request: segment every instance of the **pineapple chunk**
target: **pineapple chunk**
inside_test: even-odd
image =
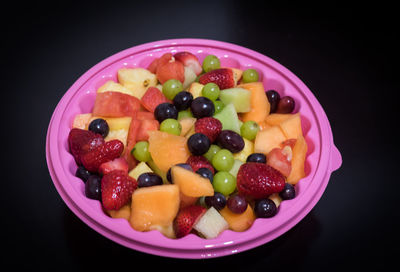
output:
[[[247,158],[250,154],[254,153],[254,146],[253,142],[248,140],[245,138],[243,138],[245,144],[243,150],[237,153],[233,154],[234,159],[241,160],[239,161],[246,162]]]
[[[133,117],[120,117],[114,118],[94,116],[88,123],[89,125],[91,121],[92,121],[99,118],[105,119],[109,127],[109,132],[105,139],[105,141],[116,139],[120,140],[124,145],[125,146],[126,146],[129,129],[132,118]]]
[[[229,228],[229,224],[227,222],[214,207],[210,207],[204,214],[194,226],[193,228],[200,233],[207,239],[211,239],[215,238],[223,231]]]
[[[138,97],[136,98],[141,99],[148,87],[156,86],[158,82],[156,75],[152,73],[146,69],[140,68],[122,68],[118,70],[118,81],[125,87],[131,91],[133,96]]]
[[[129,176],[137,180],[140,175],[144,173],[153,172],[153,170],[144,162],[140,162],[136,167],[129,172]]]
[[[185,79],[183,83],[183,90],[187,90],[187,89],[195,80],[197,76],[194,71],[190,68],[186,67],[184,67],[184,77]]]
[[[111,80],[108,81],[100,87],[98,88],[97,93],[102,93],[110,91],[124,93],[132,96],[133,94],[133,92],[127,88],[120,84]]]
[[[91,119],[92,121],[92,115],[91,113],[88,113],[84,114],[77,114],[74,119],[73,121],[72,128],[86,129],[87,128],[90,121]]]
[[[197,98],[197,97],[201,96],[202,90],[204,86],[204,85],[197,82],[193,82],[190,86],[188,91],[193,95],[193,99]]]

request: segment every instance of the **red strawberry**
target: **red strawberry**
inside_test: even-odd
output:
[[[71,154],[72,154],[77,164],[81,166],[81,156],[91,150],[103,144],[104,140],[102,136],[91,131],[76,128],[72,128],[70,132],[68,138],[68,142]]]
[[[259,199],[265,198],[274,193],[279,193],[284,189],[285,183],[285,179],[283,175],[277,170],[266,164],[249,162],[242,165],[239,169],[237,176],[237,186],[238,192],[242,195],[254,198]]]
[[[101,164],[110,161],[114,160],[116,158],[120,157],[124,149],[123,143],[119,140],[111,140],[95,148],[81,156],[81,161],[83,165],[88,171],[93,172],[97,172]]]
[[[133,178],[127,175],[124,171],[119,170],[115,170],[105,175],[104,175],[101,181],[102,203],[104,208],[108,210],[118,210],[123,206],[128,203],[131,198],[132,194],[137,187],[137,181]]]
[[[195,172],[201,168],[207,168],[211,170],[214,175],[215,170],[211,164],[205,157],[201,156],[193,156],[193,155],[189,157],[186,163],[190,165],[194,173]]]
[[[180,238],[185,236],[190,233],[194,225],[198,222],[201,217],[206,211],[207,209],[204,207],[196,205],[191,205],[180,210],[174,221],[174,230],[177,238]]]
[[[211,117],[203,117],[205,118],[198,119],[195,123],[195,132],[197,133],[201,133],[207,136],[211,142],[214,142],[217,138],[222,129],[222,124],[218,119]]]
[[[208,83],[212,82],[218,85],[221,90],[234,87],[235,85],[235,78],[232,69],[226,68],[219,68],[221,69],[216,69],[208,72],[203,75],[199,78],[199,83],[203,84],[204,85]]]
[[[174,55],[174,58],[178,61],[182,62],[184,66],[192,69],[195,73],[197,75],[201,74],[202,70],[202,66],[196,56],[189,52],[183,51],[185,52],[179,52]]]
[[[98,172],[104,175],[105,175],[115,170],[119,170],[124,171],[127,175],[128,173],[129,167],[128,163],[126,159],[122,157],[120,157],[110,161],[106,162],[101,164],[99,168]]]

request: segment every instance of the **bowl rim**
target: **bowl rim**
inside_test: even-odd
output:
[[[231,43],[205,39],[170,39],[147,43],[126,49],[109,57],[95,65],[80,77],[67,91],[57,105],[50,122],[46,139],[46,158],[50,174],[57,190],[69,208],[83,221],[98,232],[112,240],[128,247],[149,253],[168,257],[199,258],[221,256],[252,248],[267,242],[279,236],[298,223],[315,205],[320,198],[328,183],[330,174],[340,166],[341,162],[340,154],[334,145],[330,125],[325,113],[315,97],[304,83],[288,69],[272,59],[253,50]],[[201,46],[205,48],[216,48],[234,52],[260,61],[273,68],[287,80],[297,87],[311,104],[315,120],[317,120],[318,129],[321,143],[321,152],[315,173],[311,180],[317,178],[321,180],[318,186],[313,186],[312,190],[307,190],[302,197],[308,199],[301,209],[292,208],[290,214],[284,222],[272,221],[273,226],[268,233],[255,234],[233,241],[222,240],[217,238],[211,240],[201,239],[205,241],[201,246],[192,244],[191,235],[175,240],[178,243],[165,243],[165,239],[171,240],[157,231],[151,231],[135,237],[123,235],[113,229],[114,227],[109,220],[95,214],[90,214],[91,207],[74,196],[74,192],[63,186],[61,180],[66,179],[65,170],[60,163],[58,145],[62,144],[57,141],[59,131],[54,123],[59,124],[69,103],[78,92],[81,86],[90,79],[96,76],[99,72],[113,63],[128,56],[152,49],[158,49],[176,46]],[[151,235],[150,242],[147,236]]]

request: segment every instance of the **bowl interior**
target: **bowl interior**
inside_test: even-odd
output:
[[[58,106],[49,129],[51,133],[49,139],[52,150],[50,155],[56,177],[57,186],[63,189],[68,200],[64,200],[78,207],[79,213],[105,232],[108,232],[108,237],[123,240],[125,245],[135,248],[135,244],[142,244],[155,248],[160,248],[172,250],[203,250],[236,246],[275,231],[287,223],[303,207],[309,203],[311,195],[306,192],[317,190],[321,185],[321,180],[314,178],[320,165],[322,145],[324,140],[321,132],[321,121],[315,109],[315,99],[309,90],[305,89],[294,81],[291,73],[272,60],[253,51],[244,48],[223,43],[214,44],[206,43],[167,43],[154,43],[150,45],[132,48],[119,53],[100,63],[90,70],[86,76],[73,85]],[[295,112],[300,112],[303,126],[303,130],[308,146],[308,151],[305,169],[307,176],[296,185],[297,196],[292,200],[282,202],[275,217],[267,219],[257,219],[250,229],[244,232],[224,231],[218,238],[210,240],[204,239],[192,234],[180,239],[170,239],[161,235],[158,231],[138,232],[131,228],[128,222],[123,219],[112,219],[104,213],[99,202],[85,197],[84,190],[84,183],[74,175],[77,167],[68,147],[67,138],[71,127],[72,121],[76,114],[92,112],[97,89],[107,81],[112,80],[117,81],[117,70],[126,67],[141,67],[145,68],[156,58],[167,52],[175,53],[180,51],[188,51],[196,55],[201,63],[207,54],[213,54],[220,58],[222,67],[231,67],[244,70],[251,67],[257,70],[266,90],[274,89],[279,92],[281,96],[290,95],[296,100]]]

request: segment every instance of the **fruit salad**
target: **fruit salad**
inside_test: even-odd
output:
[[[76,176],[85,183],[85,197],[101,202],[104,212],[112,218],[125,218],[134,230],[143,232],[157,230],[169,238],[181,238],[193,233],[207,239],[217,238],[226,229],[239,232],[248,230],[257,218],[270,218],[278,213],[280,202],[296,198],[296,184],[306,176],[304,169],[307,151],[307,144],[303,135],[300,112],[295,112],[295,100],[289,96],[283,96],[275,90],[265,90],[256,69],[250,68],[245,70],[229,67],[222,67],[219,58],[213,55],[206,56],[202,62],[191,52],[166,53],[153,60],[148,67],[122,68],[117,71],[117,81],[110,80],[98,87],[92,111],[75,116],[68,138],[69,149],[77,165]]]

